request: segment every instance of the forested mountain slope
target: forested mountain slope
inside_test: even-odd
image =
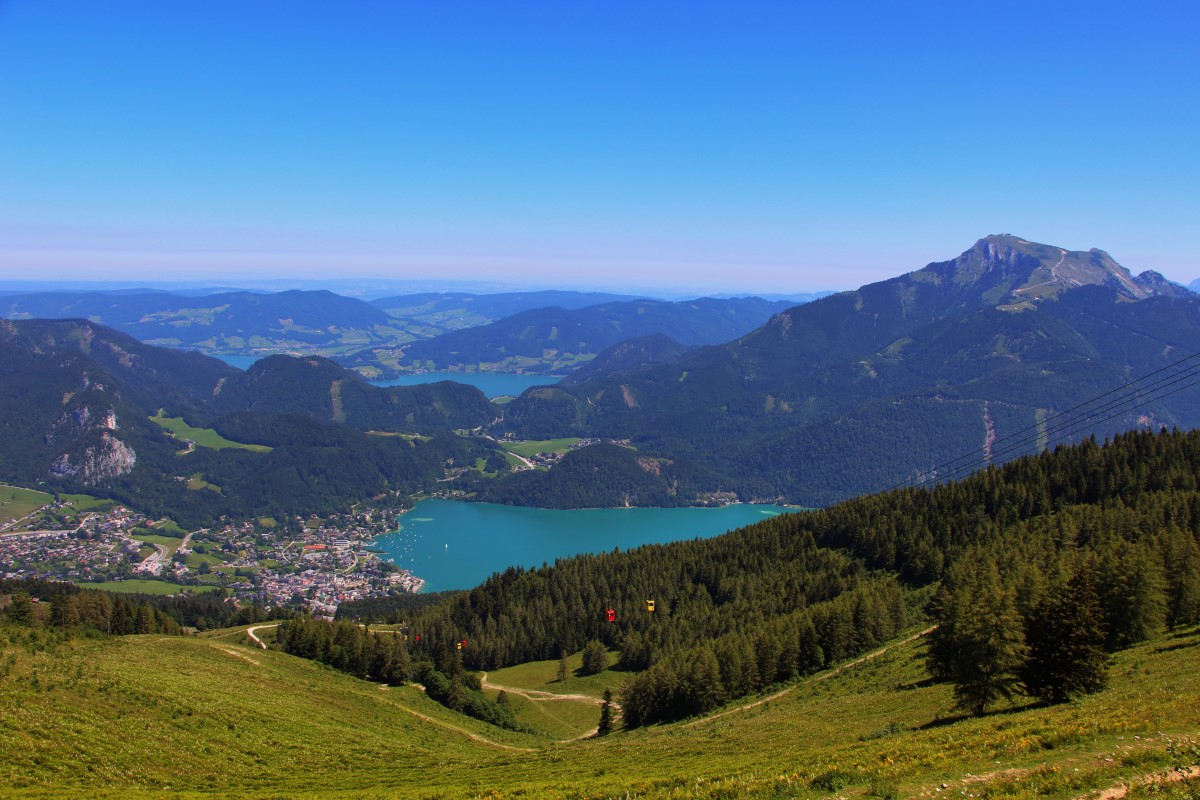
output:
[[[663,334],[653,334],[648,336],[625,340],[602,351],[592,360],[575,370],[560,382],[564,387],[606,378],[616,374],[630,372],[653,365],[675,362],[691,348]]]
[[[1150,272],[1134,277],[1101,251],[1073,253],[1007,236],[986,237],[954,260],[787,310],[756,331],[726,345],[700,348],[667,363],[585,381],[531,389],[505,408],[504,429],[529,437],[584,435],[631,439],[642,454],[693,463],[690,472],[715,476],[703,489],[734,491],[743,498],[778,498],[815,505],[897,484],[948,460],[1030,428],[1041,429],[1041,441],[1055,441],[1055,414],[1200,351],[1200,298]],[[1118,410],[1119,415],[1067,433],[1075,439],[1088,432],[1106,433],[1140,424],[1166,423],[1189,427],[1200,422],[1200,392],[1194,388],[1164,397],[1144,396]]]
[[[488,403],[477,390],[461,386],[379,389],[324,361],[353,385],[343,406],[364,429],[376,423],[391,430],[416,430],[428,435],[416,438],[369,436],[347,425],[321,424],[311,411],[330,394],[330,385],[293,384],[276,383],[283,405],[256,409],[250,401],[214,403],[226,386],[238,386],[248,375],[203,355],[148,346],[126,335],[83,320],[0,321],[0,364],[5,374],[0,386],[0,481],[71,491],[80,490],[115,498],[149,514],[168,516],[195,525],[222,514],[251,515],[340,511],[355,501],[389,492],[407,494],[437,483],[447,464],[469,466],[491,450],[482,440],[466,440],[448,433],[450,427],[479,425],[489,419]],[[178,418],[199,429],[213,428],[227,439],[221,446],[189,445],[150,418]],[[254,374],[309,370],[302,360],[280,357]],[[282,415],[278,412],[304,410],[309,416]]]
[[[246,371],[230,377],[215,392],[210,404],[217,413],[244,410],[260,414],[297,413],[330,423],[342,423],[361,430],[418,432],[438,429],[473,428],[491,423],[495,412],[485,396],[475,387],[449,381],[408,387],[378,387],[369,383],[358,374],[322,357],[269,356],[255,363]]]

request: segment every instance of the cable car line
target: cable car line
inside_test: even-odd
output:
[[[1046,434],[1046,445],[1083,431],[1090,425],[1097,424],[1137,409],[1141,405],[1167,397],[1192,386],[1199,381],[1192,380],[1183,386],[1168,392],[1162,390],[1178,383],[1185,378],[1180,378],[1167,383],[1155,390],[1157,394],[1147,393],[1136,399],[1126,398],[1114,400],[1075,418],[1068,420],[1053,433]],[[998,450],[993,450],[992,459],[997,461],[1012,452],[1025,450],[1040,437],[1036,434],[1033,438],[1027,437]],[[945,475],[954,475],[967,471],[973,471],[978,465],[974,462],[950,469]],[[1097,420],[1098,415],[1118,408],[1117,412]],[[1187,378],[1200,378],[1200,370],[1197,370]],[[1129,408],[1121,408],[1126,402],[1132,402]],[[946,479],[944,474],[940,479]]]
[[[993,442],[992,461],[998,460],[1009,454],[1038,445],[1038,440],[1045,435],[1044,447],[1081,432],[1089,426],[1099,424],[1180,392],[1200,383],[1200,363],[1146,384],[1146,380],[1200,357],[1197,353],[1101,394],[1062,412],[1057,413],[1038,423],[997,440],[1009,444],[997,451]],[[951,480],[987,465],[988,461],[982,459],[986,449],[981,448],[948,461],[891,487],[888,491],[906,487],[916,488]],[[1048,423],[1056,420],[1060,422],[1057,430],[1050,435],[1038,433],[1038,429],[1049,429]],[[1098,415],[1125,405],[1131,405],[1097,420]],[[1101,406],[1080,413],[1075,413],[1109,397]],[[1119,392],[1124,392],[1119,397],[1110,397]],[[969,458],[969,463],[959,464]],[[1174,387],[1183,381],[1183,386]]]
[[[1146,397],[1129,408],[1119,410],[1105,417],[1096,419],[1094,415],[1087,415],[1083,418],[1070,421],[1067,429],[1062,429],[1047,437],[1044,447],[1083,432],[1089,427],[1126,414],[1149,402],[1159,400],[1196,385],[1200,380],[1195,380],[1179,388],[1150,397]],[[943,475],[928,478],[915,488],[948,480],[955,480],[987,464],[983,463],[974,463],[961,466]],[[1037,436],[1012,445],[993,455],[994,460],[1033,447],[1037,447]]]
[[[1070,415],[1111,395],[1120,392],[1125,392],[1125,398],[1143,391],[1152,391],[1168,378],[1176,378],[1185,373],[1195,370],[1200,372],[1200,363],[1194,364],[1177,373],[1158,380],[1139,388],[1133,388],[1157,375],[1174,369],[1190,361],[1200,358],[1200,353],[1193,354],[1149,373],[1048,417],[1044,420],[1005,436],[993,443],[993,448],[996,443],[1022,436],[1064,416]],[[933,467],[929,472],[934,474],[963,460],[972,458],[985,452],[984,447]],[[910,478],[890,488],[900,488],[914,479]],[[922,481],[916,485],[923,485],[926,481]]]

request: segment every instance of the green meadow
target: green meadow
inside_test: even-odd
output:
[[[209,428],[197,428],[189,425],[180,417],[169,418],[165,416],[161,408],[157,415],[148,418],[171,433],[179,440],[191,440],[195,442],[196,446],[214,449],[236,448],[249,450],[255,452],[270,452],[272,448],[264,445],[248,444],[231,441],[223,437],[214,430]]]
[[[155,595],[176,595],[184,591],[197,593],[211,591],[217,587],[191,586],[183,586],[158,580],[148,579],[126,579],[119,581],[110,581],[98,583],[84,583],[79,585],[92,589],[114,592]]]
[[[559,661],[538,661],[493,671],[484,675],[484,690],[493,700],[503,691],[519,722],[554,739],[567,740],[586,736],[595,730],[599,717],[599,706],[605,689],[610,689],[615,695],[628,675],[608,669],[598,674],[581,677],[582,653],[576,653],[566,658],[567,674],[565,680],[559,679]],[[610,662],[616,663],[618,655],[615,651],[610,654]]]
[[[43,492],[6,485],[0,485],[0,523],[5,523],[22,518],[53,501],[53,497]]]
[[[502,446],[510,452],[520,456],[529,457],[541,453],[565,453],[575,444],[582,440],[577,437],[567,437],[547,440],[533,440],[514,443],[501,442]]]
[[[927,681],[920,639],[906,637],[859,660],[688,721],[616,732],[604,738],[575,738],[595,724],[599,708],[584,701],[519,698],[521,718],[537,733],[507,732],[455,714],[428,700],[417,687],[383,688],[307,661],[250,646],[241,628],[193,638],[151,636],[58,641],[53,633],[0,628],[0,742],[0,773],[6,797],[499,798],[779,798],[875,797],[1082,798],[1125,782],[1140,783],[1171,773],[1171,743],[1194,741],[1200,726],[1200,629],[1182,631],[1117,654],[1107,691],[1066,705],[1040,706],[1019,702],[974,719],[953,714],[950,688]],[[486,680],[522,691],[595,696],[626,677],[614,671],[557,683],[557,661],[496,670]],[[1185,796],[1191,785],[1139,787],[1131,796]]]

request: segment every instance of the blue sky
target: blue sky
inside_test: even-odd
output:
[[[1152,267],[1183,283],[1200,276],[1200,47],[1200,14],[1192,3],[845,3],[687,1],[391,2],[125,2],[0,0],[0,279],[234,280],[255,277],[452,278],[595,288],[670,287],[718,291],[789,292],[855,286],[955,256],[985,234],[1006,232],[1073,249],[1101,247],[1136,272]]]

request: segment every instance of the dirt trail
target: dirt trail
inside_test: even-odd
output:
[[[274,624],[257,625],[246,629],[245,632],[252,641],[261,649],[267,650],[267,646],[255,633],[256,631],[271,628],[275,628],[279,627],[279,623],[272,623]]]
[[[1053,284],[1058,281],[1058,276],[1057,271],[1064,261],[1068,251],[1060,249],[1061,253],[1059,261],[1050,268],[1051,279],[1041,283],[1021,288],[1014,290],[1013,294],[1019,294],[1039,287]]]
[[[256,666],[261,666],[260,662],[242,653],[223,647],[218,647],[216,648],[229,655],[248,662]]]
[[[489,746],[516,752],[536,752],[536,748],[521,747],[513,745],[509,745],[494,741],[453,724],[447,723],[393,702],[387,701],[390,706],[441,728],[459,733],[473,740]]]
[[[1185,774],[1175,770],[1159,772],[1137,777],[1124,781],[1098,793],[1093,791],[1081,796],[1076,800],[1117,800],[1127,797],[1132,788],[1160,784],[1178,783],[1185,779]],[[1189,781],[1200,777],[1200,766],[1187,767],[1186,777]]]
[[[534,702],[565,700],[580,702],[585,702],[597,705],[601,705],[603,701],[592,696],[577,694],[559,694],[538,690],[528,690],[495,684],[488,681],[487,672],[480,672],[480,684],[485,689],[501,690],[509,694],[514,694]]]
[[[603,700],[591,696],[579,694],[559,694],[538,690],[528,690],[495,684],[488,681],[486,672],[480,672],[480,683],[483,688],[501,691],[522,697],[532,702],[548,702],[564,700],[575,702],[584,702],[599,706],[603,705]],[[557,744],[564,744],[578,741],[594,737],[600,731],[597,726],[570,739],[558,740]],[[614,722],[621,717],[621,709],[618,703],[611,702],[610,706],[612,710]]]
[[[929,634],[936,629],[936,625],[928,628],[898,642],[893,643],[841,665],[815,678],[814,681],[823,681],[835,676],[850,668],[883,655],[891,648],[912,642]],[[751,709],[780,698],[789,694],[797,687],[792,686],[750,703],[730,709],[684,724],[682,727],[688,728],[708,723],[725,716]]]
[[[1077,796],[1073,800],[1119,800],[1128,796],[1131,790],[1149,786],[1171,784],[1200,778],[1200,765],[1185,768],[1185,774],[1175,770],[1165,770],[1138,776],[1130,776],[1104,789],[1093,789]],[[912,796],[928,797],[949,796],[960,791],[966,792],[971,786],[986,785],[998,781],[1012,781],[1021,779],[1036,772],[1038,768],[1011,768],[979,774],[968,773],[961,778],[927,786],[913,792]],[[1120,761],[1113,761],[1117,754],[1106,749],[1083,753],[1059,763],[1055,768],[1065,770],[1075,764],[1101,770],[1118,766]],[[1143,752],[1152,748],[1153,736],[1141,740],[1140,745],[1129,744],[1125,749],[1129,751]]]

